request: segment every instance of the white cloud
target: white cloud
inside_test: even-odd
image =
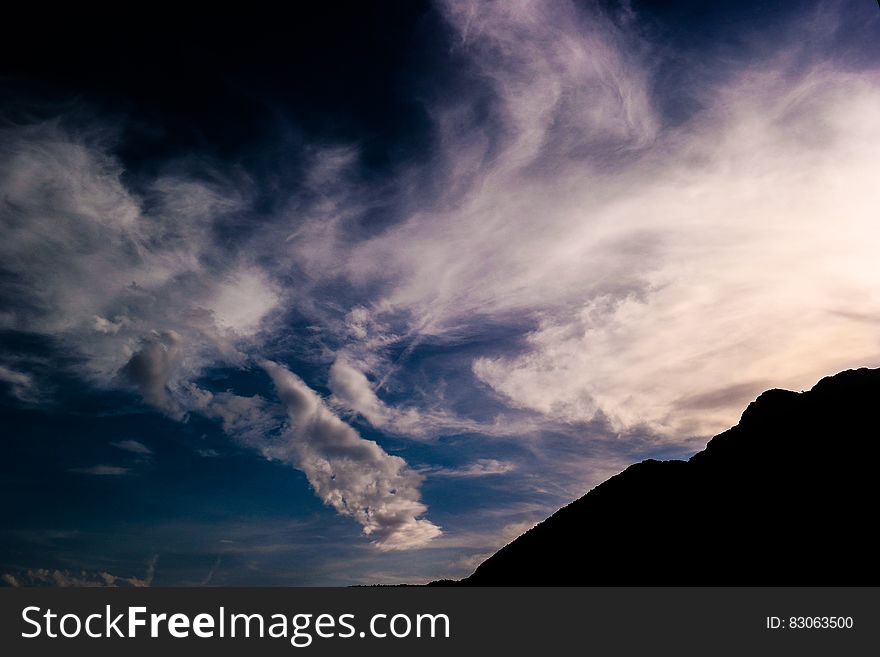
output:
[[[639,253],[620,257],[645,278],[645,289],[627,294],[588,295],[568,312],[543,316],[523,355],[476,360],[475,374],[515,404],[553,416],[575,420],[589,417],[600,409],[621,429],[643,423],[667,434],[711,434],[730,425],[747,402],[768,386],[806,389],[824,375],[849,367],[878,364],[880,353],[874,324],[863,319],[880,315],[875,254],[880,242],[874,211],[880,201],[872,171],[875,151],[880,145],[880,118],[870,109],[880,102],[880,81],[873,75],[814,70],[794,81],[770,68],[746,74],[719,97],[718,103],[672,139],[635,180],[628,195],[593,210],[579,236],[576,229],[568,238],[588,253],[593,232],[652,235],[651,256],[646,263]]]
[[[730,427],[747,402],[767,386],[807,388],[824,375],[848,367],[879,364],[880,350],[875,328],[880,313],[880,271],[875,265],[880,239],[875,208],[880,206],[875,157],[880,147],[880,78],[874,70],[845,71],[829,62],[814,64],[795,46],[752,62],[722,82],[704,81],[701,110],[676,127],[664,127],[649,98],[651,65],[641,56],[645,47],[625,36],[602,15],[570,4],[516,3],[448,3],[446,12],[476,73],[492,92],[489,117],[476,120],[468,109],[484,97],[465,93],[434,111],[439,133],[435,173],[450,182],[394,228],[336,254],[353,282],[379,284],[386,293],[370,307],[374,324],[407,318],[399,334],[415,344],[419,335],[450,344],[487,321],[499,326],[532,323],[520,351],[475,357],[472,373],[510,405],[559,422],[580,423],[603,414],[620,431],[642,426],[678,441]],[[394,416],[362,375],[374,366],[364,357],[356,366],[337,365],[330,382],[338,399],[376,425],[394,427]]]
[[[448,14],[482,84],[491,91],[494,111],[489,118],[471,118],[470,106],[481,99],[466,95],[435,111],[440,135],[437,173],[451,183],[395,230],[356,248],[348,258],[352,278],[395,276],[393,291],[378,306],[392,312],[413,313],[412,326],[428,334],[458,329],[462,322],[527,312],[576,298],[585,286],[605,285],[613,278],[621,288],[632,284],[633,276],[615,262],[616,239],[603,240],[599,230],[592,245],[570,237],[573,229],[584,228],[592,206],[620,188],[613,180],[609,190],[601,159],[589,156],[639,152],[655,140],[656,122],[648,99],[646,74],[620,47],[625,37],[602,16],[582,16],[570,4],[510,3],[446,3]],[[590,270],[603,272],[604,281],[583,279]]]
[[[404,404],[390,405],[379,398],[377,391],[382,382],[372,383],[362,369],[368,366],[364,363],[358,363],[344,350],[337,353],[336,358],[330,368],[328,384],[333,394],[329,401],[334,409],[355,413],[364,418],[373,427],[389,433],[413,439],[429,439],[451,434],[473,433],[491,436],[507,436],[527,434],[550,424],[527,417],[515,417],[511,414],[499,414],[490,421],[479,421],[460,416],[445,407],[443,398],[434,389],[431,401],[412,399]],[[373,362],[376,369],[386,369],[385,377],[391,377],[395,368],[383,362],[380,356],[381,348],[374,342],[356,344],[369,362]]]
[[[117,333],[123,326],[129,322],[128,318],[121,316],[112,321],[99,316],[94,316],[94,327],[97,332],[114,334]]]
[[[112,442],[111,445],[119,449],[143,456],[150,456],[153,452],[148,446],[138,441],[130,439]]]
[[[264,319],[279,303],[281,297],[264,273],[256,268],[252,267],[235,271],[222,286],[217,289],[212,299],[206,304],[221,328],[230,329],[240,335],[249,335],[258,329]]]
[[[208,364],[242,362],[241,346],[250,341],[282,299],[268,275],[245,256],[234,255],[213,239],[213,224],[246,206],[246,186],[240,181],[208,180],[205,163],[200,163],[199,180],[184,173],[160,176],[136,192],[122,182],[122,165],[108,153],[109,135],[78,133],[58,122],[3,128],[0,152],[0,195],[5,200],[0,216],[4,237],[0,245],[0,261],[7,276],[0,291],[12,306],[3,318],[5,328],[47,335],[82,358],[79,373],[98,385],[111,387],[126,382],[138,389],[149,403],[180,419],[185,412],[178,392]]]
[[[213,393],[191,384],[188,388],[187,404],[189,408],[206,416],[220,421],[224,432],[233,437],[245,446],[261,451],[277,432],[283,421],[273,413],[267,401],[258,395],[247,397],[228,392]],[[202,456],[218,456],[217,451],[209,450],[198,450]]]
[[[461,467],[453,468],[425,468],[420,471],[423,475],[434,477],[443,477],[462,478],[479,477],[511,473],[517,469],[515,464],[494,459],[479,459],[474,462]]]
[[[244,257],[231,257],[212,239],[211,224],[226,213],[241,209],[243,201],[238,191],[169,175],[156,180],[139,196],[122,184],[120,164],[104,152],[101,144],[74,137],[55,124],[22,129],[9,129],[0,169],[0,194],[8,202],[2,218],[6,237],[0,247],[5,269],[22,282],[8,293],[19,302],[9,322],[16,329],[48,334],[71,346],[85,365],[84,375],[102,386],[128,386],[137,390],[146,402],[181,421],[193,410],[221,420],[224,430],[249,447],[304,470],[320,498],[341,513],[355,518],[380,549],[401,549],[420,546],[441,532],[433,523],[420,517],[428,508],[418,499],[421,476],[340,421],[301,380],[274,365],[267,366],[294,422],[289,436],[278,439],[279,422],[262,398],[209,392],[192,383],[209,365],[244,365],[248,360],[242,348],[250,346],[282,299],[269,274]],[[70,470],[86,475],[126,475],[129,469],[109,464]],[[23,389],[29,376],[2,369],[3,378]],[[143,454],[132,440],[116,446]],[[348,156],[329,167],[323,176],[343,165]]]
[[[420,547],[441,533],[441,529],[422,516],[428,509],[420,500],[421,476],[409,468],[402,458],[386,454],[376,442],[363,439],[356,431],[333,414],[317,394],[298,377],[276,362],[264,361],[262,365],[274,382],[277,392],[289,415],[290,426],[284,440],[266,445],[262,450],[267,456],[291,463],[304,472],[318,496],[341,514],[351,516],[361,524],[366,535],[375,537],[374,544],[381,549],[388,550]]]
[[[357,412],[376,428],[389,428],[396,432],[413,436],[421,435],[429,428],[415,409],[398,409],[389,406],[379,399],[373,385],[362,371],[344,354],[339,354],[331,367],[329,373],[329,386],[333,393],[333,402],[344,408]]]
[[[47,335],[79,357],[80,374],[101,387],[128,386],[173,418],[195,411],[216,419],[245,446],[304,470],[320,499],[359,522],[381,548],[421,546],[441,531],[425,518],[418,473],[361,436],[333,412],[357,414],[381,431],[419,439],[449,433],[532,436],[549,427],[579,433],[582,423],[602,416],[623,433],[618,451],[595,458],[616,468],[639,456],[632,428],[642,426],[676,440],[712,433],[733,423],[748,400],[767,387],[806,388],[827,372],[880,361],[880,269],[876,265],[880,234],[876,155],[880,148],[880,80],[873,70],[845,71],[831,63],[813,64],[793,47],[752,62],[722,82],[703,79],[702,110],[670,127],[651,99],[657,91],[648,47],[589,4],[463,1],[442,4],[466,70],[457,91],[427,108],[437,140],[422,163],[399,169],[387,184],[357,181],[358,151],[345,147],[309,152],[303,195],[278,201],[279,215],[252,222],[261,228],[232,246],[216,240],[217,222],[248,210],[249,182],[213,175],[164,174],[134,190],[124,183],[122,166],[109,153],[106,134],[81,135],[56,123],[5,128],[0,136],[0,256],[3,296],[15,302],[0,314],[1,327]],[[201,390],[194,382],[211,366],[245,366],[265,354],[268,332],[274,353],[292,351],[330,370],[328,403],[282,366],[266,363],[291,420],[288,432],[267,399]],[[491,343],[494,329],[514,338],[479,353],[448,377],[469,395],[476,384],[509,408],[493,420],[458,417],[429,371],[421,390],[405,379],[407,360],[420,345],[454,349],[482,331],[478,344]],[[431,476],[500,475],[509,464],[485,459],[459,469],[429,469]],[[274,316],[292,309],[310,321],[310,335],[280,336]],[[22,400],[32,393],[34,376],[0,365],[0,378]],[[375,232],[357,232],[358,218],[377,206],[400,219]],[[583,477],[584,463],[559,462],[555,468]],[[410,386],[400,394],[388,394],[395,384]]]

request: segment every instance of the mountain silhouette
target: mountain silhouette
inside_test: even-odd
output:
[[[516,585],[861,585],[878,584],[878,450],[880,428],[880,369],[857,369],[825,378],[809,391],[800,393],[776,389],[765,392],[748,406],[737,425],[713,438],[704,450],[685,461],[643,461],[609,479],[498,551],[463,581],[434,583],[483,586]]]

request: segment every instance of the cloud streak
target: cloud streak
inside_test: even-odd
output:
[[[505,462],[494,459],[480,459],[472,463],[461,467],[453,468],[427,468],[421,471],[425,476],[460,478],[480,477],[505,474],[515,471],[516,467],[513,463]]]
[[[6,384],[10,393],[16,398],[21,401],[27,403],[37,400],[37,392],[34,380],[30,374],[0,365],[0,382]]]
[[[95,465],[95,466],[75,468],[70,469],[69,472],[78,474],[102,476],[117,476],[126,475],[130,472],[129,468],[119,466],[107,465]]]
[[[112,442],[111,441],[111,446],[141,456],[151,456],[153,453],[151,449],[142,443],[138,441],[130,439]]]
[[[387,454],[374,442],[361,438],[356,431],[333,414],[324,403],[301,379],[279,364],[263,360],[262,366],[272,379],[277,392],[289,415],[290,425],[283,443],[264,447],[264,453],[273,458],[293,463],[306,474],[317,495],[341,514],[353,517],[361,524],[364,534],[374,537],[374,544],[382,550],[403,549],[421,546],[441,533],[439,527],[421,517],[428,509],[420,500],[419,486],[422,476],[409,468],[403,459]]]

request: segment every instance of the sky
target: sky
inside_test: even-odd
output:
[[[465,576],[502,545],[624,467],[645,458],[685,458],[736,421],[747,404],[766,388],[808,389],[823,376],[848,368],[880,365],[880,38],[880,11],[874,1],[676,2],[463,1],[335,3],[283,13],[255,4],[236,14],[144,7],[127,17],[90,9],[14,10],[15,34],[0,44],[0,496],[0,576],[4,585],[336,585],[419,582]]]

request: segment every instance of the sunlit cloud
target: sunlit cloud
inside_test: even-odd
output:
[[[521,351],[473,359],[473,374],[513,406],[572,423],[607,417],[618,431],[643,426],[673,439],[712,434],[732,424],[745,404],[768,385],[805,389],[828,372],[877,362],[880,351],[871,317],[878,316],[876,252],[878,244],[875,154],[880,136],[878,75],[873,70],[846,71],[824,61],[802,64],[798,45],[759,59],[700,94],[704,105],[683,124],[664,129],[649,94],[647,62],[639,58],[639,47],[600,14],[585,17],[566,3],[450,3],[449,19],[496,102],[490,122],[441,132],[438,168],[452,179],[467,179],[390,231],[359,245],[347,256],[350,277],[381,279],[390,291],[371,306],[375,323],[408,317],[399,334],[453,342],[482,323],[504,324],[518,318],[533,322]],[[363,380],[344,363],[336,363],[331,379],[341,397],[372,422],[389,423],[394,416],[369,391]],[[438,111],[439,116],[459,116],[466,99]]]
[[[464,1],[436,3],[454,73],[418,101],[428,127],[424,151],[374,172],[359,143],[292,140],[296,171],[251,172],[247,163],[180,155],[132,176],[119,152],[125,133],[104,117],[17,122],[0,127],[0,330],[44,338],[65,358],[37,367],[11,350],[0,353],[0,383],[14,403],[35,407],[48,397],[42,381],[53,368],[100,391],[126,394],[178,423],[215,422],[236,446],[302,472],[320,501],[363,531],[365,551],[465,549],[458,572],[557,505],[647,454],[695,451],[711,435],[732,425],[747,403],[768,387],[807,388],[827,373],[880,362],[879,224],[880,74],[874,64],[851,66],[821,49],[839,36],[841,5],[828,3],[774,32],[773,47],[751,48],[751,39],[710,73],[688,52],[674,53],[689,74],[669,88],[658,71],[669,54],[627,3],[618,14],[584,2]],[[458,531],[434,515],[445,485],[524,491],[541,501],[533,512],[496,519],[483,535]],[[113,436],[114,456],[148,461],[153,443]],[[129,480],[127,466],[65,466],[67,472]],[[235,453],[201,444],[186,450],[206,458]],[[53,571],[34,570],[33,581],[58,579]],[[667,109],[678,100],[689,109],[671,117]],[[60,571],[62,578],[101,580]]]
[[[296,376],[276,363],[265,360],[262,364],[272,379],[280,398],[290,414],[289,440],[265,447],[265,453],[274,458],[291,461],[306,474],[319,497],[342,514],[352,516],[361,524],[366,535],[375,537],[374,544],[381,549],[405,549],[420,546],[440,534],[440,527],[421,517],[428,509],[420,500],[419,487],[421,476],[409,468],[403,459],[387,454],[375,442],[364,439],[329,410],[322,400]]]
[[[500,461],[495,459],[480,459],[472,463],[459,467],[428,468],[421,470],[424,475],[434,477],[444,477],[461,478],[480,477],[506,474],[516,470],[516,465],[512,463]]]

